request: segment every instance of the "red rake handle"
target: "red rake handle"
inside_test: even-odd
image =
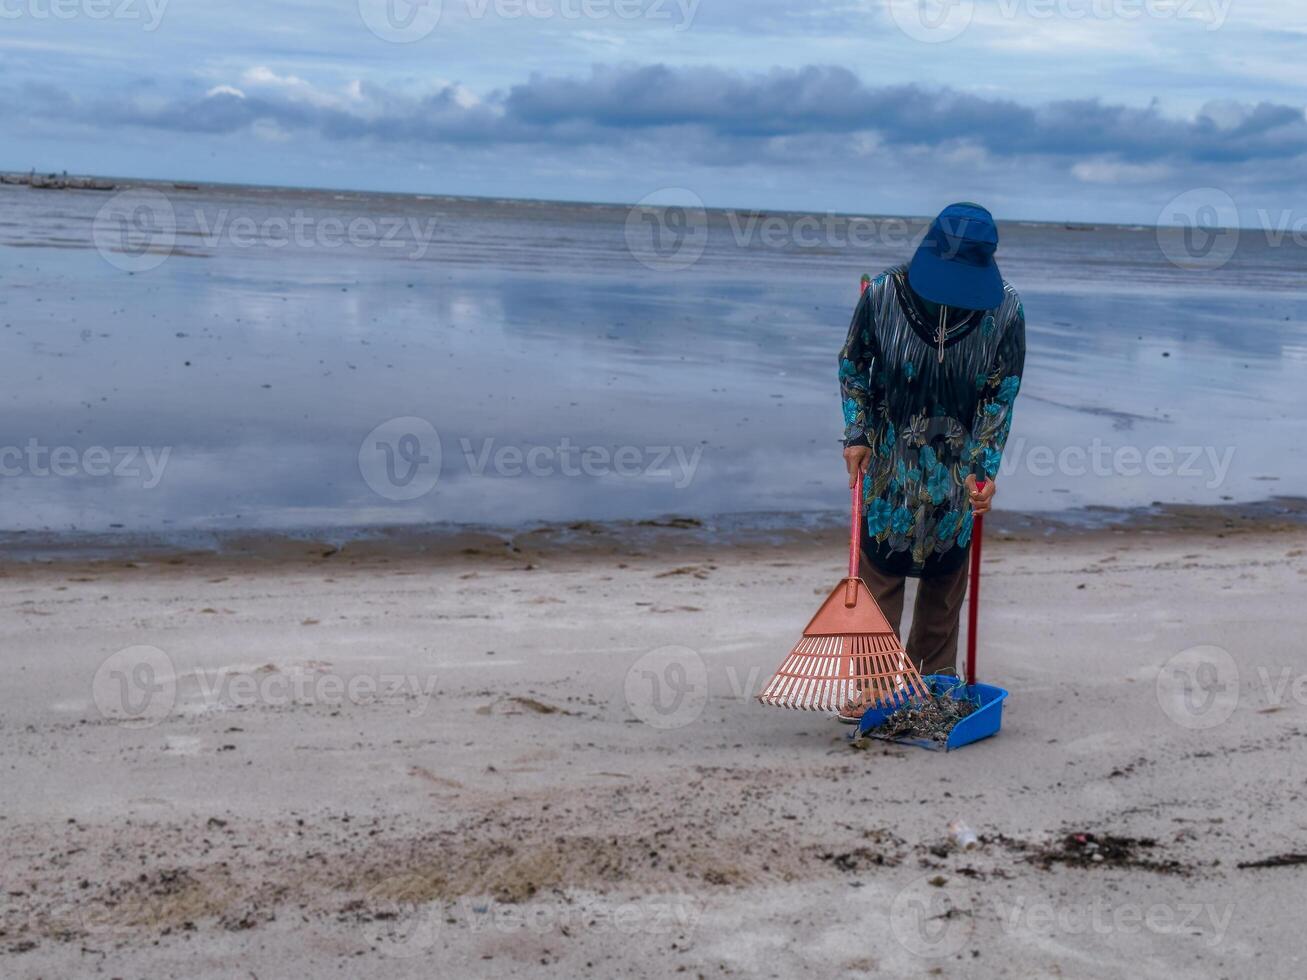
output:
[[[863,547],[863,472],[859,471],[850,492],[852,499],[851,518],[848,522],[848,583],[844,589],[844,606],[857,606],[857,568]],[[864,273],[859,284],[859,295],[863,294],[872,283],[872,277]]]
[[[851,489],[851,532],[848,579],[855,579],[859,578],[859,568],[862,508],[861,503],[864,475],[860,470]],[[865,293],[871,282],[869,274],[862,274],[860,281],[860,294]],[[846,592],[846,605],[853,605],[856,594],[856,587],[852,585]]]
[[[851,491],[851,532],[849,556],[849,570],[848,577],[851,579],[859,577],[859,569],[862,509],[861,505],[863,474],[859,472]]]
[[[975,516],[973,526],[970,560],[970,585],[968,601],[968,630],[966,664],[966,680],[969,685],[977,683],[976,668],[977,634],[980,580],[980,568],[982,552],[983,528],[983,516]],[[975,484],[978,490],[984,490],[987,481],[979,480]]]
[[[861,536],[861,496],[864,474],[859,472],[851,489],[851,531],[849,557],[849,570],[844,603],[846,607],[854,607],[857,601]]]

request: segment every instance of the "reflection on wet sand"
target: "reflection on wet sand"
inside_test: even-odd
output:
[[[0,345],[11,370],[0,439],[5,455],[3,526],[18,531],[160,533],[258,528],[331,530],[384,526],[638,520],[663,515],[832,515],[843,503],[834,361],[862,274],[903,258],[909,246],[896,240],[815,250],[748,237],[738,216],[711,215],[704,254],[688,267],[668,271],[637,260],[623,238],[627,211],[622,207],[228,188],[161,189],[178,217],[175,251],[155,268],[131,274],[95,246],[95,217],[109,195],[72,191],[51,195],[0,187]],[[1031,336],[1026,381],[1000,483],[1003,509],[1025,513],[1256,500],[1297,489],[1302,463],[1289,449],[1307,438],[1307,396],[1300,381],[1306,315],[1297,250],[1247,239],[1229,265],[1196,274],[1169,264],[1151,230],[1005,225],[1002,267],[1025,297]],[[86,459],[125,447],[169,456],[161,479],[96,470]],[[234,230],[300,226],[286,243]],[[320,229],[330,223],[379,232],[334,240]],[[41,459],[77,460],[61,469],[30,461],[33,442]],[[381,230],[396,227],[397,247],[383,246]]]

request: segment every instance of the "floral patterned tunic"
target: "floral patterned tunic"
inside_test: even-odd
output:
[[[924,577],[954,571],[964,561],[971,536],[973,517],[964,479],[969,473],[987,481],[997,475],[1024,366],[1025,348],[1024,310],[1018,294],[1005,281],[1002,305],[989,311],[945,310],[945,338],[941,349],[938,316],[908,287],[906,265],[882,272],[864,292],[856,308],[840,358],[839,376],[843,402],[846,445],[869,445],[873,452],[864,486],[864,553],[886,574]]]

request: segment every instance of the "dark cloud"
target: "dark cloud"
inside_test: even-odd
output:
[[[1127,163],[1236,164],[1290,160],[1307,153],[1307,124],[1301,107],[1266,103],[1212,105],[1191,119],[1166,115],[1157,104],[1136,108],[1092,99],[1051,101],[1038,106],[920,85],[866,86],[847,68],[818,66],[745,75],[716,69],[651,66],[597,66],[586,76],[560,77],[534,75],[521,84],[474,101],[452,84],[420,97],[367,84],[347,98],[331,98],[303,84],[232,83],[245,97],[223,90],[166,99],[80,99],[47,87],[26,89],[22,112],[53,110],[92,125],[127,125],[212,134],[234,133],[259,123],[334,140],[364,140],[418,144],[539,144],[615,146],[667,136],[667,144],[695,150],[701,159],[734,159],[742,149],[767,147],[767,157],[776,159],[778,142],[800,159],[804,138],[826,145],[831,137],[868,135],[884,145],[925,149],[976,146],[997,159],[1032,157],[1075,160],[1102,156]]]

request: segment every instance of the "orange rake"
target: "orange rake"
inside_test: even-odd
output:
[[[770,706],[834,712],[847,707],[895,707],[913,699],[931,700],[925,683],[859,575],[862,480],[861,474],[852,491],[851,537],[848,576],[834,589],[804,630],[803,635],[763,691],[758,701]]]

